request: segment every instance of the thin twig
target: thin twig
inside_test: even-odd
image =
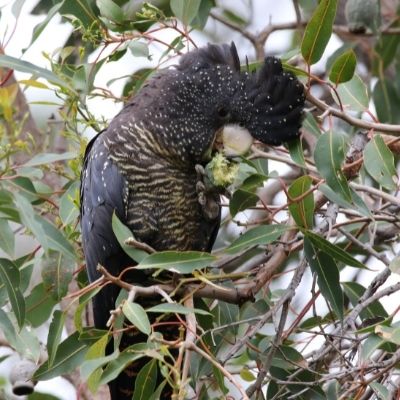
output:
[[[187,342],[189,343],[186,343],[187,349],[198,353],[199,355],[207,360],[218,369],[222,372],[222,373],[239,391],[242,397],[240,398],[243,400],[249,400],[249,398],[243,388],[241,384],[236,380],[232,374],[228,371],[219,363],[207,353],[198,347],[195,343],[191,342]]]
[[[181,377],[181,387],[179,393],[179,399],[184,398],[185,388],[187,385],[189,374],[191,355],[191,351],[189,350],[190,344],[188,343],[195,343],[196,337],[196,331],[197,323],[196,318],[194,313],[189,313],[186,317],[186,337],[183,345],[186,349],[183,365]],[[189,308],[194,308],[193,297],[189,296],[185,301],[184,305]]]
[[[327,104],[323,101],[315,97],[309,92],[307,94],[307,100],[309,101],[323,111],[327,111],[329,114],[339,118],[343,120],[356,127],[364,129],[390,133],[395,134],[400,134],[400,125],[389,124],[366,121],[352,116],[343,111],[339,110],[338,108],[332,107]]]

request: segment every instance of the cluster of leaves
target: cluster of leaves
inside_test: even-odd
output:
[[[80,47],[66,45],[56,55],[48,56],[52,71],[6,55],[0,55],[0,66],[31,74],[31,78],[19,84],[49,88],[39,77],[52,84],[63,103],[62,113],[71,150],[60,155],[47,152],[28,156],[21,162],[16,161],[16,155],[29,151],[26,139],[22,140],[24,121],[15,122],[14,100],[18,94],[16,84],[0,88],[0,114],[5,123],[0,134],[0,247],[4,253],[0,261],[0,326],[9,345],[23,357],[40,364],[34,379],[43,380],[68,374],[80,365],[81,377],[93,392],[117,376],[127,364],[145,356],[152,358],[137,375],[135,397],[156,399],[162,387],[156,388],[157,363],[174,372],[168,347],[152,329],[150,315],[179,314],[182,318],[194,312],[198,323],[197,348],[206,350],[207,355],[194,351],[191,362],[191,383],[204,381],[199,399],[224,398],[247,382],[249,397],[275,399],[295,396],[303,399],[373,398],[390,399],[392,381],[398,359],[399,327],[393,320],[397,309],[390,315],[374,295],[399,263],[376,232],[395,229],[391,237],[396,237],[398,220],[392,213],[398,211],[394,138],[376,132],[400,132],[394,124],[400,120],[396,107],[400,94],[399,80],[387,79],[388,72],[398,74],[400,65],[399,34],[373,29],[373,43],[369,42],[371,57],[366,80],[355,74],[359,49],[356,41],[345,44],[328,59],[326,75],[314,76],[312,67],[322,58],[335,27],[337,0],[323,0],[313,5],[313,13],[305,25],[301,46],[289,53],[301,60],[298,67],[285,65],[303,79],[307,89],[316,84],[327,92],[327,99],[314,102],[322,115],[318,119],[316,110],[306,110],[304,122],[304,139],[276,153],[258,151],[251,160],[243,159],[232,192],[226,225],[244,224],[257,225],[236,238],[224,237],[229,243],[214,255],[194,252],[165,252],[149,254],[126,243],[132,234],[114,215],[112,227],[122,247],[138,264],[137,268],[159,271],[173,269],[182,275],[180,285],[191,284],[208,285],[223,293],[241,292],[240,302],[195,298],[195,308],[186,307],[177,299],[145,309],[122,289],[116,307],[120,312],[113,322],[115,333],[121,328],[125,318],[150,339],[119,352],[117,334],[114,353],[105,354],[110,332],[84,327],[84,312],[90,300],[99,290],[99,285],[87,286],[85,274],[76,267],[82,264],[77,218],[79,203],[79,160],[82,144],[80,136],[82,126],[102,128],[90,112],[86,101],[89,96],[106,95],[93,85],[97,73],[107,62],[118,62],[129,50],[135,57],[151,57],[149,44],[155,40],[166,47],[158,63],[179,52],[191,41],[190,30],[204,29],[212,7],[218,5],[212,0],[163,0],[148,2],[101,0],[59,1],[50,6],[43,0],[39,4],[47,11],[47,18],[35,28],[31,43],[37,39],[51,19],[58,13],[71,22],[82,41]],[[268,169],[268,158],[293,166],[296,176],[284,190],[285,199],[278,207],[267,209],[259,197],[265,182],[277,179],[277,173]],[[300,302],[301,312],[291,313],[293,324],[282,331],[289,313],[284,302],[295,306],[296,274],[288,267],[308,264],[315,279],[311,286],[297,289],[312,294],[306,303]],[[371,257],[385,263],[378,281],[341,280],[341,270],[352,268],[365,272]],[[230,10],[219,9],[227,26],[246,33],[247,21]],[[35,238],[33,249],[22,256],[15,257],[15,241],[27,232]],[[315,350],[307,355],[301,346],[302,341],[311,342],[320,335],[325,335],[324,354]],[[35,329],[50,320],[46,345],[47,359],[41,359],[40,342]],[[367,143],[357,152],[354,148],[355,132],[359,127],[369,128]],[[136,91],[152,70],[144,70],[128,83],[126,93]],[[70,295],[68,307],[58,307],[74,275],[80,288]],[[267,248],[271,251],[261,260],[268,263],[275,252],[282,255],[279,261],[267,267],[272,271],[267,278],[259,261]],[[167,28],[176,30],[178,36],[170,43],[163,43],[155,33]],[[219,265],[239,260],[233,273],[222,273]],[[45,183],[49,173],[57,173],[59,191]],[[263,221],[275,221],[279,211],[285,211],[289,217],[280,223],[264,224]],[[268,291],[258,285],[273,278],[278,289]],[[88,63],[87,56],[100,47],[100,55],[95,63]],[[399,9],[385,29],[398,28]],[[288,287],[280,281],[278,272],[292,276]],[[73,323],[68,325],[68,337],[62,341],[62,335],[72,314]],[[101,58],[102,50],[113,45],[111,55]],[[377,118],[367,109],[372,101],[375,106]],[[254,219],[251,209],[263,214],[263,218]],[[357,369],[353,359],[355,353],[362,368]],[[301,9],[305,14],[307,1],[300,1]],[[20,12],[21,2],[16,0],[15,13]],[[317,308],[322,296],[327,307]],[[331,372],[332,367],[342,367],[343,371]],[[362,116],[373,117],[366,124]],[[354,345],[342,346],[346,339]],[[378,81],[372,89],[371,78]],[[301,28],[300,20],[292,29]],[[371,374],[365,381],[364,370]]]

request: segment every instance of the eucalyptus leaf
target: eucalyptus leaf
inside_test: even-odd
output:
[[[41,77],[49,81],[49,82],[72,91],[73,91],[72,87],[64,80],[60,78],[52,72],[46,69],[37,66],[27,61],[21,60],[17,58],[8,55],[0,54],[0,67],[7,68],[18,71],[33,74]]]
[[[362,112],[368,109],[369,103],[369,96],[367,87],[364,82],[358,74],[354,74],[353,78],[346,82],[339,84],[336,90],[339,96],[341,105],[346,108],[350,108],[352,110]],[[339,102],[335,94],[333,97],[338,104]]]
[[[26,309],[25,304],[25,300],[21,292],[20,287],[20,273],[17,267],[13,262],[8,259],[0,258],[0,280],[5,286],[8,294],[8,298],[20,329],[23,327],[25,319],[25,313]]]
[[[157,360],[153,359],[146,363],[139,372],[135,381],[135,387],[133,396],[133,400],[148,400],[151,395],[153,394],[156,387],[157,381]]]
[[[201,2],[201,0],[170,0],[170,6],[172,11],[177,18],[181,20],[184,25],[189,25],[195,18],[198,13]]]
[[[216,257],[206,252],[190,251],[179,252],[173,251],[164,251],[151,254],[142,260],[135,268],[138,269],[157,269],[174,271],[183,274],[188,274],[192,272],[206,267],[216,260]]]
[[[276,240],[285,232],[290,228],[285,225],[274,224],[272,225],[261,225],[252,229],[248,231],[243,234],[232,243],[226,250],[227,253],[235,253],[243,250],[249,247],[257,245],[264,245],[269,244]]]
[[[194,313],[204,315],[210,315],[210,313],[204,310],[196,308],[190,308],[177,303],[163,303],[165,304],[160,304],[147,309],[146,312],[161,313],[175,313],[187,315],[188,314]]]
[[[343,312],[344,302],[343,293],[340,286],[340,277],[338,268],[333,258],[328,254],[322,251],[311,241],[305,236],[304,243],[304,249],[307,260],[311,267],[311,270],[316,274],[318,285],[324,298],[326,299],[336,314],[341,319],[343,319]]]
[[[392,177],[397,177],[397,173],[394,162],[394,158],[392,153],[380,135],[375,135],[366,146],[364,150],[364,164],[365,168],[372,178],[382,186],[387,189],[391,190],[395,190],[397,186]]]
[[[297,225],[304,228],[310,228],[313,226],[314,212],[314,197],[312,192],[311,192],[304,196],[304,194],[311,189],[312,182],[312,178],[307,175],[298,178],[292,183],[288,189],[289,210]],[[301,200],[294,200],[298,198]]]
[[[48,364],[50,367],[53,365],[59,344],[60,344],[65,321],[65,314],[59,310],[54,310],[53,317],[49,327],[48,335],[47,340]]]
[[[345,82],[351,80],[354,74],[357,62],[355,53],[354,53],[353,49],[349,49],[338,57],[335,61],[330,71],[329,78],[333,83],[337,84]]]
[[[84,341],[79,340],[79,333],[75,332],[59,344],[55,353],[53,363],[50,365],[48,360],[41,365],[36,371],[33,377],[38,380],[47,380],[64,374],[68,374],[77,367],[82,364],[89,345]]]
[[[141,305],[132,302],[126,301],[123,305],[122,309],[123,313],[130,322],[139,330],[147,335],[151,334],[151,328],[149,320],[146,312]]]
[[[337,0],[321,0],[315,10],[305,29],[301,47],[301,52],[308,65],[315,64],[322,56],[330,38],[331,37],[333,25],[336,14],[337,4]]]

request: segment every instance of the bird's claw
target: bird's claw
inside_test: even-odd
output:
[[[217,188],[213,186],[203,166],[198,163],[195,168],[197,174],[197,178],[196,189],[198,196],[198,201],[201,206],[203,214],[207,219],[212,220],[216,219],[218,216],[220,211],[219,202],[218,204],[219,194]]]

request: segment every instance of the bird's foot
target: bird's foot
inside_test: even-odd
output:
[[[198,163],[195,167],[197,174],[197,178],[196,189],[198,196],[198,201],[201,206],[204,215],[207,219],[211,220],[215,220],[219,215],[220,211],[219,196],[220,194],[218,188],[213,185],[208,177],[206,172],[203,166]]]

